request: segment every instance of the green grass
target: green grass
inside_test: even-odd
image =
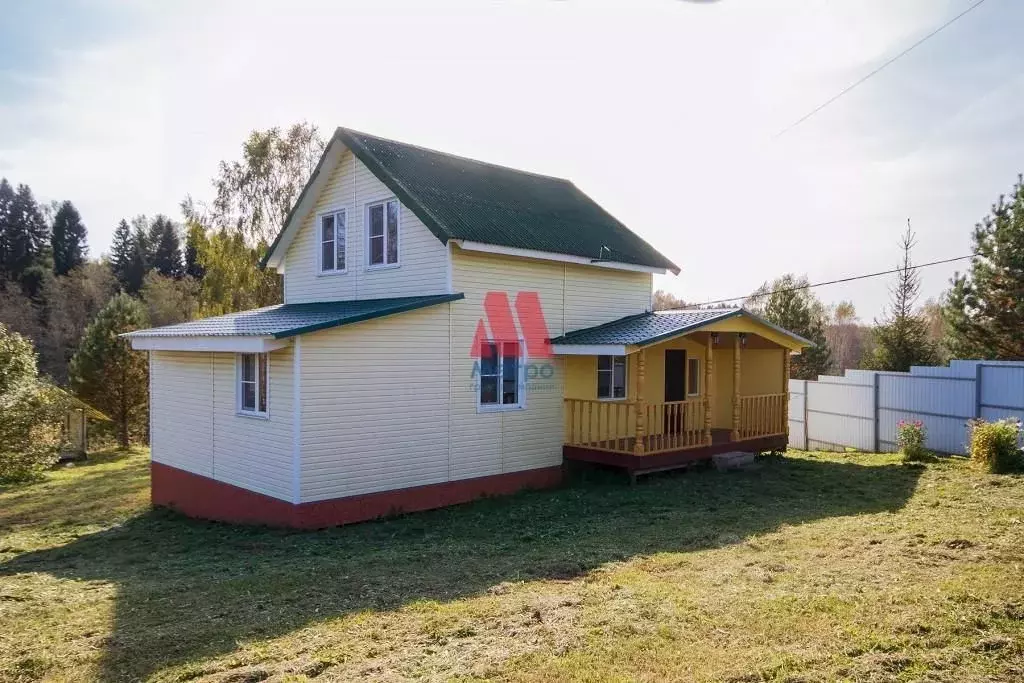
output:
[[[149,509],[146,455],[103,454],[88,465],[57,471],[39,484],[0,492],[0,680],[300,681],[304,680],[739,681],[1010,681],[1024,678],[1024,478],[981,474],[953,459],[916,467],[900,465],[897,456],[791,453],[740,473],[697,471],[648,478],[635,487],[594,475],[569,487],[320,532],[289,532],[201,522]]]

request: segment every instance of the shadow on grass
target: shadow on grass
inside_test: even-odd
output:
[[[778,527],[830,517],[898,510],[914,492],[921,469],[890,465],[872,466],[807,459],[768,458],[757,470],[725,474],[708,471],[652,478],[634,487],[592,480],[560,490],[528,493],[394,519],[317,532],[297,532],[241,527],[190,520],[162,510],[149,511],[109,530],[81,538],[59,548],[27,554],[0,565],[0,575],[37,571],[64,578],[115,582],[119,588],[113,627],[100,674],[106,680],[138,680],[164,667],[234,651],[238,641],[274,637],[322,620],[366,609],[392,609],[420,599],[445,601],[478,594],[503,581],[575,578],[607,562],[653,553],[689,551],[731,544]]]

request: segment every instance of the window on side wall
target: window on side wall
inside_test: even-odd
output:
[[[345,210],[341,210],[320,216],[320,249],[319,254],[320,272],[326,274],[343,273],[346,269],[346,214]]]
[[[398,200],[389,200],[382,202],[371,204],[367,207],[367,245],[368,267],[376,267],[395,266],[399,265],[399,232],[400,208]]]
[[[619,356],[600,355],[597,361],[597,394],[599,399],[622,399],[626,397],[626,356]]]
[[[524,373],[522,359],[523,344],[519,341],[486,341],[481,344],[479,366],[479,378],[478,405],[481,410],[495,410],[516,409],[524,407]]]
[[[253,416],[268,417],[269,369],[269,358],[267,353],[243,353],[237,355],[237,404],[239,414]]]
[[[700,387],[701,383],[700,372],[700,362],[699,358],[691,358],[687,360],[687,372],[686,376],[687,386],[687,396],[696,396],[700,394]]]

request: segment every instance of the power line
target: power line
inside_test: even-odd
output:
[[[774,290],[757,295],[758,297],[769,296],[774,294],[798,291],[823,286],[859,280],[897,273],[904,269],[897,268],[889,270],[847,277],[839,279]],[[949,263],[972,258],[977,254],[970,254],[911,266],[910,270]],[[704,306],[748,299],[754,295],[743,296],[720,299],[705,302],[698,305]]]
[[[969,7],[911,45],[898,54],[888,60],[878,67],[818,106],[787,127],[777,133],[773,137],[778,138],[795,128],[825,108],[881,71],[954,23],[984,3],[987,0],[978,0]]]

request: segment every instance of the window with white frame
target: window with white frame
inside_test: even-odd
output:
[[[687,359],[687,372],[686,376],[687,386],[687,396],[695,396],[700,394],[700,387],[701,383],[700,374],[700,362],[699,358],[691,357]]]
[[[237,390],[238,412],[245,415],[268,416],[269,365],[268,353],[240,353],[237,358],[237,369],[238,385]]]
[[[320,216],[320,273],[340,273],[346,271],[346,213],[343,209]]]
[[[522,355],[523,344],[519,341],[486,341],[481,344],[480,355],[478,400],[481,409],[508,409],[519,408],[523,406],[524,391]]]
[[[367,250],[369,267],[380,266],[399,265],[399,229],[400,209],[398,200],[388,200],[367,206]]]
[[[626,356],[599,355],[597,366],[597,393],[599,399],[621,399],[626,397]]]

